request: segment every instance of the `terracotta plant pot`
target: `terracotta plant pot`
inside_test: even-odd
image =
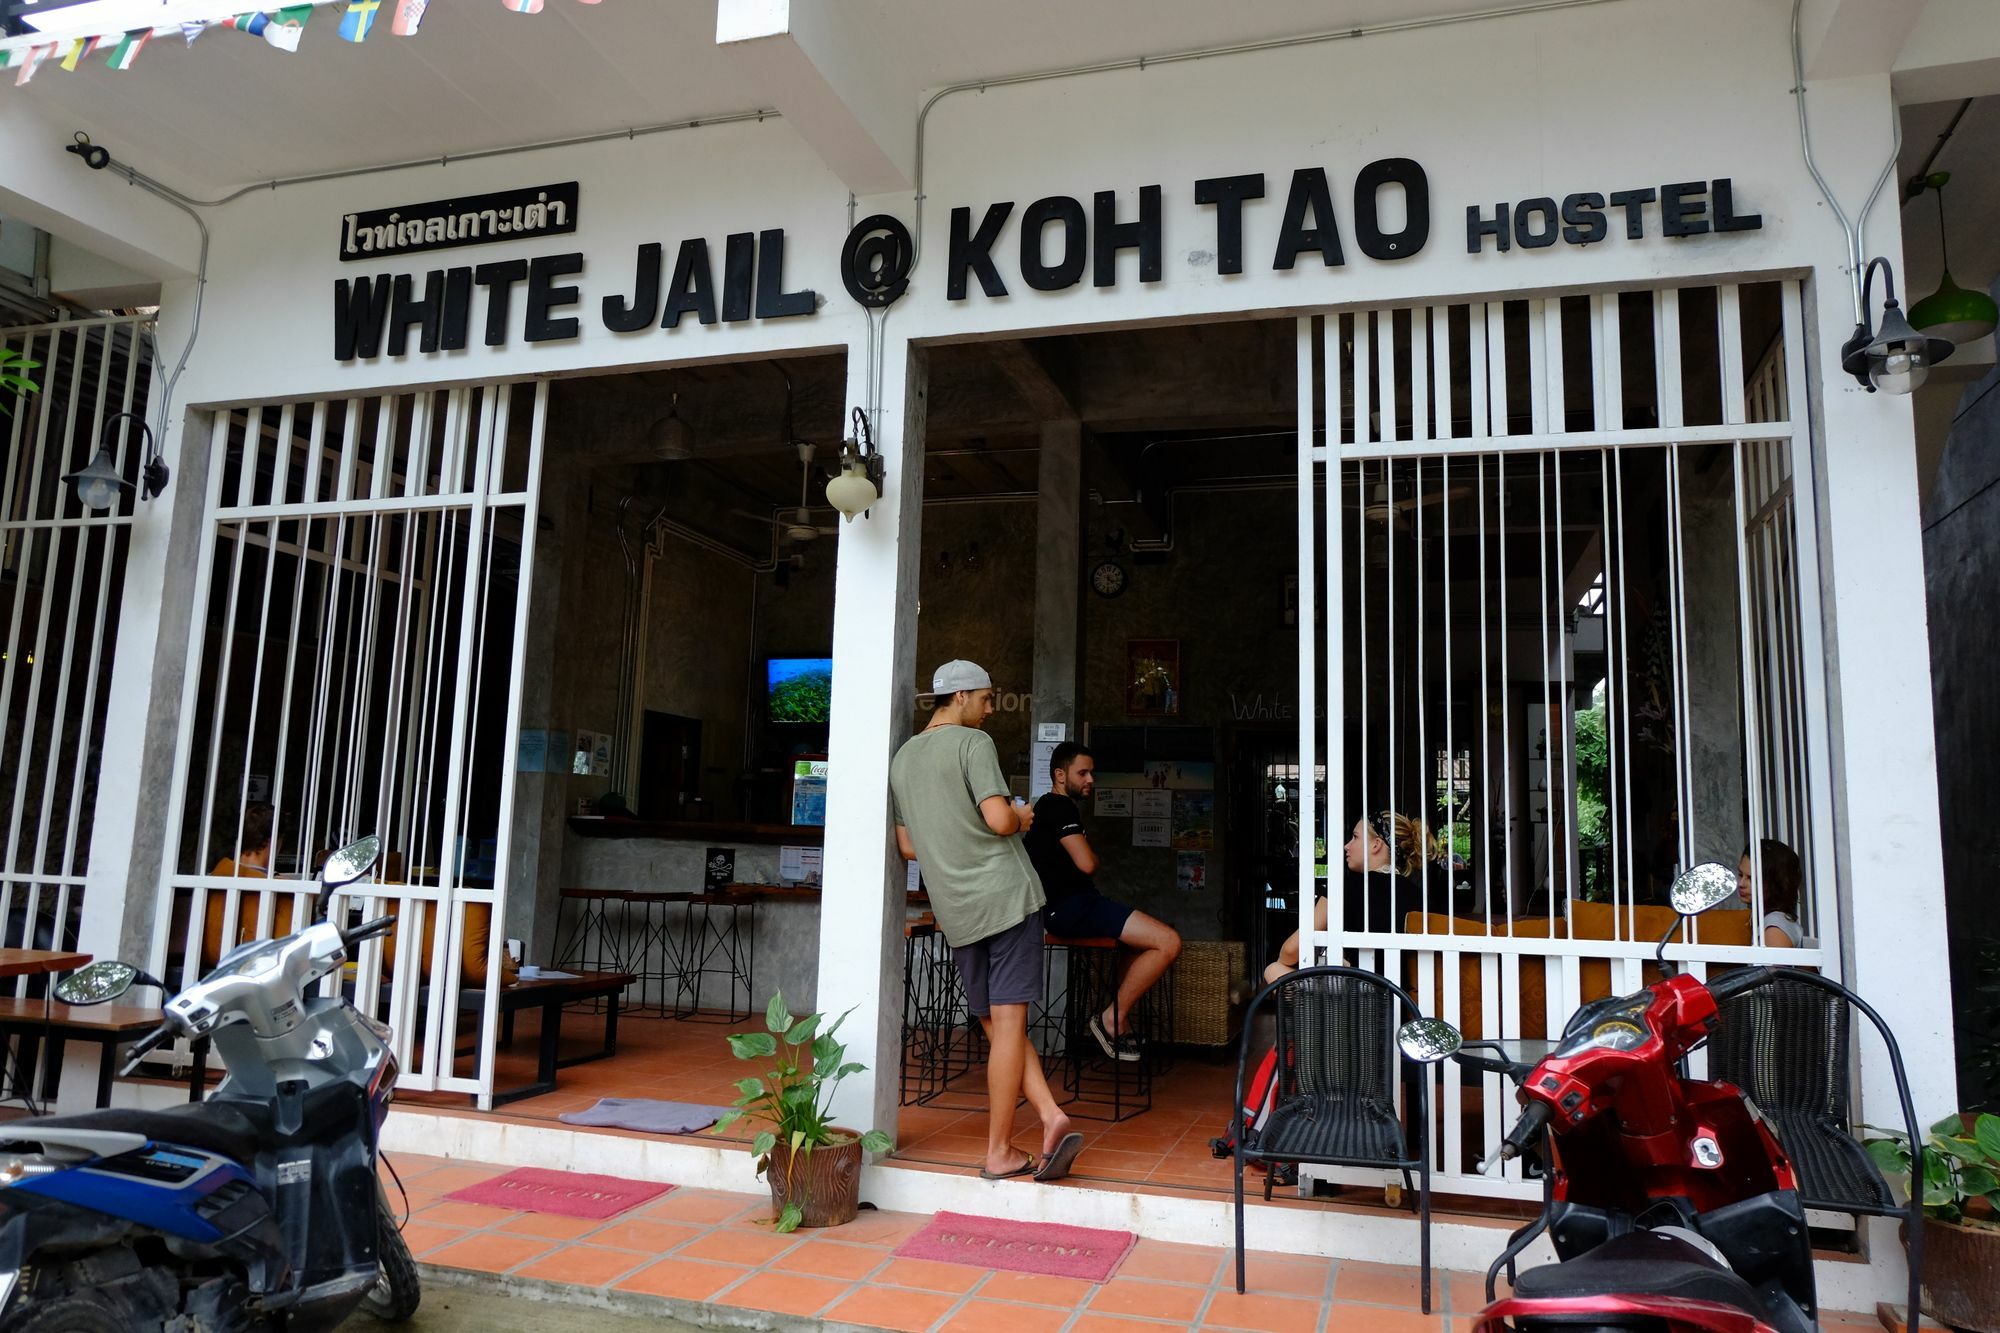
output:
[[[2000,1226],[1982,1222],[1951,1223],[1925,1219],[1922,1290],[1924,1314],[1951,1327],[1982,1333],[2000,1333]]]
[[[796,1202],[802,1210],[801,1227],[831,1227],[851,1222],[858,1212],[859,1178],[864,1155],[859,1136],[850,1131],[835,1129],[836,1140],[801,1155],[794,1166],[790,1148],[781,1142],[771,1150],[767,1172],[775,1218],[789,1202]]]

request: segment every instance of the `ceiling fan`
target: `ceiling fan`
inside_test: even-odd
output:
[[[814,467],[814,445],[806,441],[793,441],[801,466],[799,505],[779,509],[773,514],[762,514],[740,509],[729,511],[734,515],[753,521],[770,524],[788,541],[799,543],[811,542],[821,536],[837,534],[838,526],[823,526],[816,523],[813,516],[815,510],[831,510],[831,505],[815,505],[808,503]]]
[[[1409,513],[1421,506],[1440,504],[1445,499],[1459,499],[1471,494],[1471,487],[1455,486],[1407,495],[1408,487],[1399,483],[1392,486],[1389,481],[1378,480],[1367,483],[1366,499],[1363,505],[1363,515],[1372,523],[1393,525],[1397,531],[1407,530]]]

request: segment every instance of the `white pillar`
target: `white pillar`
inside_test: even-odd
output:
[[[885,461],[884,495],[868,516],[842,522],[835,582],[834,665],[819,953],[818,1008],[833,1015],[852,1010],[840,1035],[868,1071],[845,1080],[834,1103],[837,1120],[848,1128],[896,1131],[903,982],[904,866],[894,844],[888,777],[890,759],[912,728],[916,682],[915,652],[927,380],[925,352],[891,335],[885,340],[882,412],[874,434]],[[848,414],[868,402],[868,362],[856,347],[848,358]]]
[[[1957,1108],[1923,555],[1911,405],[1908,397],[1865,391],[1838,368],[1838,348],[1852,330],[1852,307],[1845,272],[1830,266],[1818,270],[1807,366],[1821,408],[1815,462],[1837,875],[1843,979],[1881,1014],[1901,1044],[1921,1130]],[[1876,1127],[1904,1124],[1892,1073],[1871,1026],[1856,1015],[1861,1097],[1856,1119]],[[1879,1299],[1902,1302],[1904,1264],[1894,1222],[1874,1218],[1867,1227]],[[1900,256],[1892,209],[1880,209],[1871,251]]]
[[[197,550],[201,542],[208,471],[209,417],[172,404],[161,447],[172,477],[164,495],[136,506],[120,599],[77,948],[95,958],[147,964],[155,926],[154,906],[161,878],[169,816],[163,797],[171,782],[177,701],[186,667]],[[60,1102],[62,1111],[89,1109],[95,1097],[98,1051],[88,1043],[72,1043],[67,1052]],[[186,307],[193,283],[169,285],[160,328],[159,344],[173,349],[186,334],[169,313]],[[157,1006],[165,997],[148,988],[134,992],[127,1003]],[[150,394],[162,392],[157,367]]]

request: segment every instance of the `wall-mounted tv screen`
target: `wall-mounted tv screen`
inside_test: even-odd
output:
[[[767,660],[767,719],[774,723],[826,724],[830,716],[832,662],[831,658],[773,658]]]

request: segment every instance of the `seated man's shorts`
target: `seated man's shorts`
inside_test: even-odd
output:
[[[1045,910],[1048,933],[1063,939],[1119,939],[1124,926],[1135,909],[1097,893],[1084,893],[1071,896],[1050,904]]]
[[[953,958],[962,979],[969,1010],[976,1017],[989,1017],[992,1005],[1029,1004],[1040,1002],[1043,992],[1043,920],[1039,910],[1010,929],[966,945],[953,947]]]

